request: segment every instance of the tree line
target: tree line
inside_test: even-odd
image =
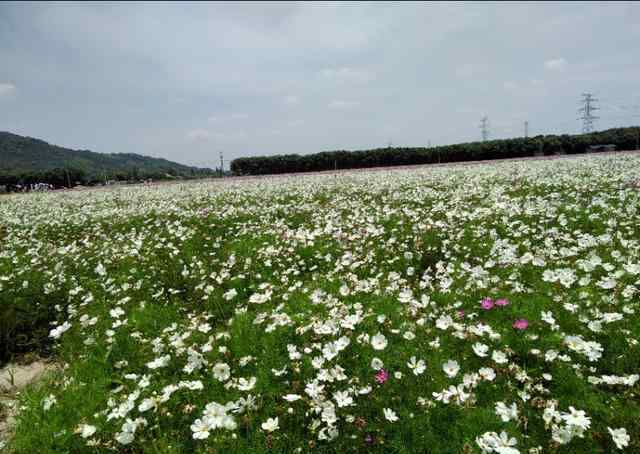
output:
[[[338,150],[305,155],[294,154],[237,158],[231,162],[231,170],[234,175],[258,175],[362,168],[443,163],[525,157],[540,155],[569,154],[586,153],[591,145],[614,144],[617,150],[630,150],[639,148],[640,127],[625,127],[578,135],[541,135],[534,137],[493,140],[432,147],[392,147],[353,151]]]
[[[163,180],[201,178],[219,176],[217,171],[206,169],[191,169],[187,171],[178,171],[173,168],[161,170],[147,170],[134,167],[126,170],[88,171],[79,167],[69,166],[43,170],[25,171],[13,171],[0,170],[0,185],[6,191],[11,192],[29,188],[35,185],[49,185],[55,189],[73,187],[79,185],[91,186],[105,184],[109,182],[136,182],[148,180],[158,181]]]

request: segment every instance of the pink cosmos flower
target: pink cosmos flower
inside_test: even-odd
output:
[[[385,369],[381,369],[375,374],[375,379],[377,383],[381,384],[385,383],[388,379],[389,378],[389,374]]]
[[[375,435],[367,433],[364,440],[366,445],[372,445],[375,443],[376,439],[375,440]]]
[[[484,298],[481,302],[481,307],[486,310],[491,310],[494,306],[494,301],[490,298]]]
[[[495,305],[500,306],[505,306],[509,304],[509,302],[507,299],[501,298],[502,299],[498,299],[495,301]]]
[[[513,328],[517,329],[518,330],[523,330],[527,328],[528,326],[528,320],[524,319],[517,319],[513,324]]]

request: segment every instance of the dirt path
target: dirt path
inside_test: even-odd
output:
[[[26,365],[14,364],[9,364],[0,370],[0,451],[6,445],[12,433],[15,422],[15,417],[17,413],[17,397],[20,391],[30,384],[42,378],[44,374],[54,369],[54,364],[42,361],[36,361]]]

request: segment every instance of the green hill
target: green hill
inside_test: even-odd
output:
[[[41,140],[0,131],[0,184],[14,184],[22,182],[50,182],[53,176],[72,174],[75,181],[89,183],[108,179],[127,180],[136,180],[146,178],[160,179],[173,178],[189,178],[209,176],[215,173],[212,169],[187,166],[163,159],[144,156],[136,154],[107,154],[94,152],[87,150],[75,150],[53,145]]]

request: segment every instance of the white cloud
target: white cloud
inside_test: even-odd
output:
[[[205,141],[210,139],[212,134],[208,131],[203,129],[193,129],[195,130],[188,131],[186,135],[187,139],[191,141],[197,142],[198,141]]]
[[[360,105],[360,103],[356,101],[334,100],[332,100],[328,105],[329,109],[340,110],[348,110],[356,107]]]
[[[291,106],[296,105],[300,103],[300,99],[296,96],[292,95],[287,95],[289,96],[284,97],[283,102],[285,105]]]
[[[349,82],[366,82],[374,79],[374,74],[368,71],[360,69],[356,69],[348,67],[342,67],[338,68],[326,68],[320,71],[321,76],[327,79],[331,80]]]
[[[245,113],[234,113],[230,115],[230,118],[234,120],[244,120],[249,118],[249,115]]]
[[[10,83],[0,83],[0,96],[7,95],[11,94],[11,93],[15,92],[16,88],[14,84]]]
[[[504,82],[503,85],[504,89],[508,91],[514,91],[518,89],[518,84],[512,81],[506,81],[508,82]]]
[[[544,62],[544,66],[546,70],[555,71],[560,71],[564,69],[565,69],[568,64],[568,62],[563,58],[558,58],[554,59],[548,60]]]

